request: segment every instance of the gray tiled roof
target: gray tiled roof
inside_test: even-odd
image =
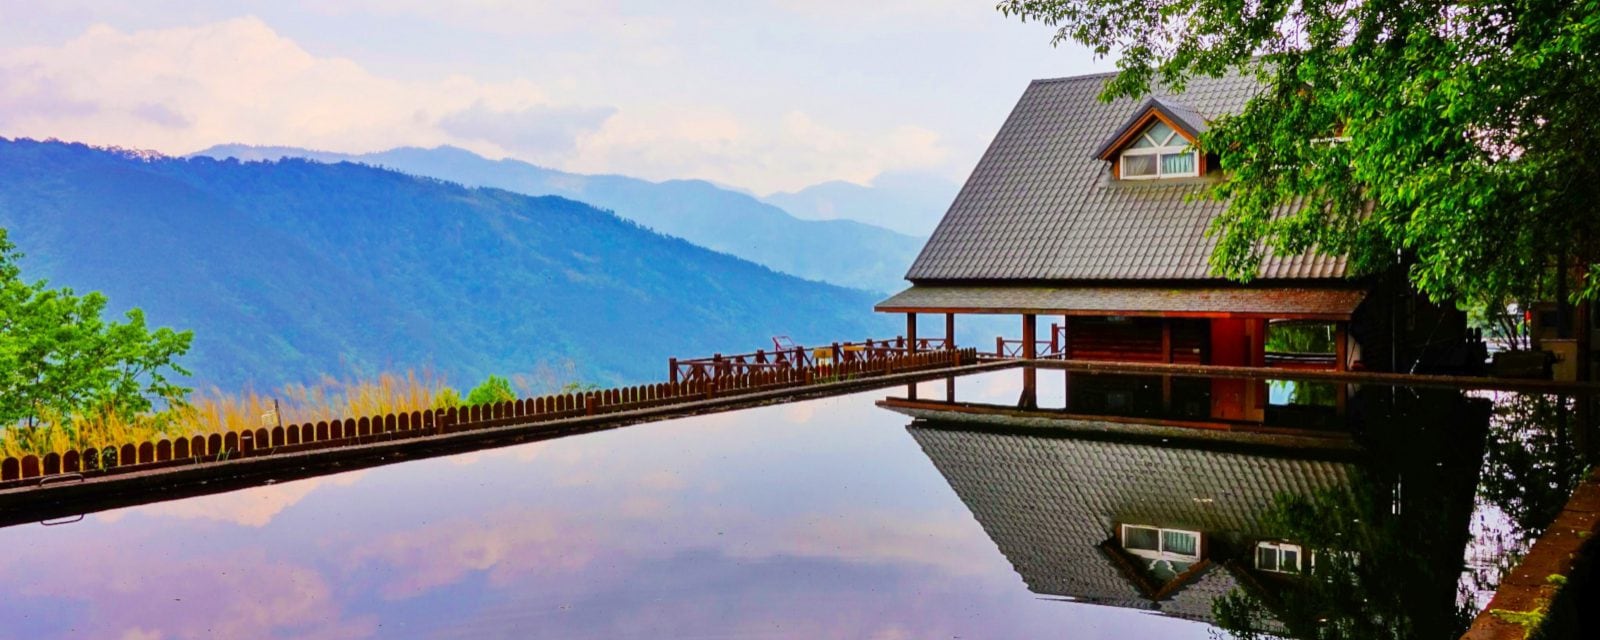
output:
[[[1200,192],[1211,178],[1126,181],[1112,180],[1109,163],[1092,157],[1096,148],[1138,110],[1138,103],[1123,98],[1107,104],[1096,99],[1108,75],[1039,80],[1030,84],[907,274],[909,280],[1065,280],[1212,279],[1207,261],[1215,242],[1203,233],[1223,205],[1209,200],[1186,202],[1186,197]],[[1184,94],[1155,93],[1154,97],[1189,119],[1203,120],[1238,111],[1259,88],[1249,77],[1193,78]],[[1267,259],[1259,276],[1266,279],[1337,279],[1346,273],[1343,257],[1312,256]]]
[[[940,309],[969,313],[1084,312],[1094,311],[1126,315],[1149,314],[1220,313],[1248,315],[1342,318],[1350,316],[1366,296],[1366,290],[1346,287],[1310,288],[1302,287],[1249,288],[1237,287],[1071,286],[1050,287],[1036,286],[958,286],[916,285],[877,304],[875,310],[882,312],[895,312]]]
[[[1347,483],[1352,468],[1346,463],[1285,458],[1121,442],[967,431],[913,425],[907,429],[1032,592],[1118,606],[1150,610],[1192,619],[1209,619],[1209,600],[1230,590],[1236,581],[1219,563],[1164,601],[1151,601],[1126,579],[1098,545],[1113,536],[1113,523],[1141,523],[1219,533],[1260,534],[1264,527],[1259,518],[1278,492],[1302,494]]]

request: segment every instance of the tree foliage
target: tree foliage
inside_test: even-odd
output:
[[[1489,0],[1466,2],[1413,0],[1005,0],[1001,12],[1058,27],[1054,40],[1084,43],[1100,56],[1117,55],[1120,73],[1107,84],[1101,98],[1138,97],[1158,83],[1179,91],[1190,77],[1243,72],[1259,77],[1264,89],[1238,114],[1218,118],[1200,140],[1202,148],[1218,155],[1225,175],[1210,194],[1229,203],[1210,229],[1219,239],[1211,264],[1217,273],[1239,280],[1253,277],[1265,255],[1318,251],[1348,254],[1357,273],[1372,273],[1403,262],[1415,286],[1437,300],[1499,301],[1548,293],[1554,265],[1563,257],[1589,268],[1571,290],[1575,300],[1600,298],[1600,137],[1600,0]]]
[[[517,396],[508,379],[501,376],[491,374],[485,381],[470,391],[464,404],[471,405],[483,405],[515,400]]]
[[[153,409],[157,400],[170,404],[181,403],[188,390],[168,378],[173,374],[189,375],[175,360],[188,351],[193,333],[165,328],[150,330],[140,309],[127,311],[124,322],[107,322],[102,319],[107,300],[96,291],[79,297],[70,289],[51,289],[44,281],[24,282],[16,260],[21,256],[0,228],[0,428],[15,425],[35,426],[42,417],[113,413],[124,418]]]

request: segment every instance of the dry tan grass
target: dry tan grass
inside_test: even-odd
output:
[[[386,373],[373,380],[324,378],[315,385],[290,385],[276,395],[264,395],[251,391],[231,395],[216,389],[192,395],[189,406],[127,420],[108,412],[100,415],[48,416],[40,427],[0,429],[0,457],[47,453],[143,442],[175,437],[227,432],[278,424],[273,416],[275,398],[284,424],[429,409],[447,386],[443,379],[426,372],[409,371],[403,375]]]

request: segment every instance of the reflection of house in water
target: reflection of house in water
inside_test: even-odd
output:
[[[1191,619],[1210,620],[1212,600],[1241,585],[1256,588],[1286,564],[1305,566],[1305,554],[1295,546],[1265,536],[1261,517],[1279,493],[1304,494],[1337,487],[1349,480],[1350,463],[1102,440],[960,430],[952,425],[930,426],[918,423],[909,431],[1033,592],[1097,603],[1150,610]]]
[[[1486,407],[1465,400],[1459,392],[1368,387],[1352,394],[1347,408],[1286,406],[1250,422],[1216,415],[1208,396],[1217,380],[1074,374],[1067,379],[1062,408],[990,405],[943,399],[888,398],[879,405],[917,418],[908,430],[1033,593],[1138,609],[1215,624],[1212,602],[1237,588],[1268,605],[1267,626],[1293,634],[1299,623],[1326,618],[1328,611],[1288,610],[1298,606],[1322,607],[1313,596],[1286,605],[1281,595],[1308,583],[1299,572],[1321,573],[1318,565],[1331,559],[1271,520],[1278,500],[1342,494],[1360,496],[1358,512],[1339,513],[1341,522],[1311,525],[1368,541],[1355,562],[1369,564],[1357,590],[1373,603],[1403,601],[1415,605],[1407,611],[1346,611],[1343,615],[1381,618],[1414,617],[1422,629],[1442,628],[1454,608],[1480,449],[1451,443],[1480,441],[1487,419]],[[1321,416],[1314,429],[1297,431],[1288,426],[1301,419]]]

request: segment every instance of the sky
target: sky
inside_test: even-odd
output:
[[[866,185],[883,173],[933,174],[958,182],[966,177],[1030,79],[1109,71],[1113,65],[1076,46],[1051,47],[1052,28],[1001,16],[990,0],[627,1],[429,0],[269,1],[127,0],[0,0],[0,137],[52,138],[184,155],[220,143],[285,145],[358,154],[401,146],[455,145],[495,158],[511,157],[567,171],[632,175],[649,179],[700,178],[765,194],[837,179]]]

